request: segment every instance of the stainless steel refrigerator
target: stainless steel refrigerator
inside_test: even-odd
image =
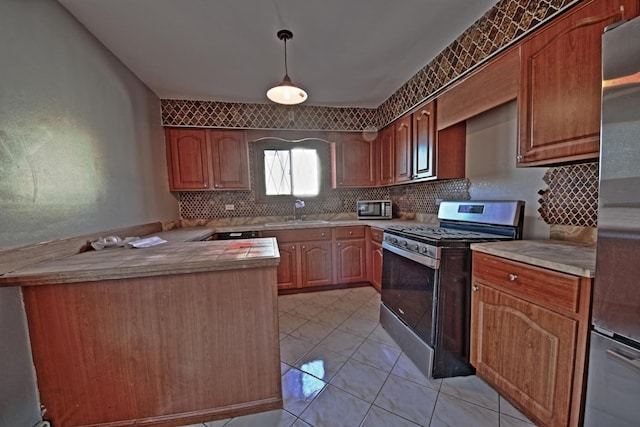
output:
[[[602,36],[603,80],[597,258],[592,311],[593,330],[591,334],[585,416],[585,426],[640,426],[640,17],[622,24],[609,27]]]

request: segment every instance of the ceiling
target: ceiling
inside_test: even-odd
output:
[[[275,36],[279,29],[290,29],[294,36],[287,44],[288,70],[292,81],[305,89],[310,97],[305,105],[376,108],[495,4],[496,0],[250,0],[57,0],[161,98],[257,103],[267,103],[266,90],[282,81],[284,74],[284,43]]]

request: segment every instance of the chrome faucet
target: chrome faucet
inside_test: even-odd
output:
[[[293,221],[296,221],[296,211],[298,208],[302,208],[305,206],[305,202],[303,200],[297,199],[294,204],[293,213]]]

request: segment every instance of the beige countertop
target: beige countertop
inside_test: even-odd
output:
[[[500,242],[478,243],[470,245],[472,250],[513,260],[578,276],[590,278],[595,277],[595,267],[596,251],[595,246],[556,240],[516,240],[514,241]]]
[[[86,252],[37,264],[0,276],[0,286],[23,286],[82,282],[162,275],[190,273],[269,266],[277,266],[279,262],[279,254],[276,238],[263,238],[243,240],[209,241],[177,241],[170,238],[168,242],[152,247],[137,249],[128,249],[120,247]],[[182,229],[183,234],[194,234]],[[168,237],[163,233],[157,233],[161,236]]]
[[[153,247],[134,249],[119,247],[85,252],[34,264],[0,276],[0,286],[21,286],[106,280],[160,275],[246,268],[279,265],[279,254],[276,240],[272,238],[238,240],[200,241],[208,238],[217,232],[250,231],[258,231],[363,225],[381,228],[418,221],[406,220],[373,220],[337,219],[324,221],[312,220],[296,222],[286,222],[220,225],[209,224],[206,226],[186,227],[155,233],[145,237],[160,237],[168,242]],[[117,236],[123,238],[129,236]]]

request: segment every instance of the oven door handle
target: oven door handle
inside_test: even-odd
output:
[[[439,269],[439,264],[440,260],[435,258],[430,257],[425,255],[421,255],[398,248],[390,244],[383,240],[382,248],[387,250],[402,257],[410,259],[422,265],[426,266],[435,270]]]

